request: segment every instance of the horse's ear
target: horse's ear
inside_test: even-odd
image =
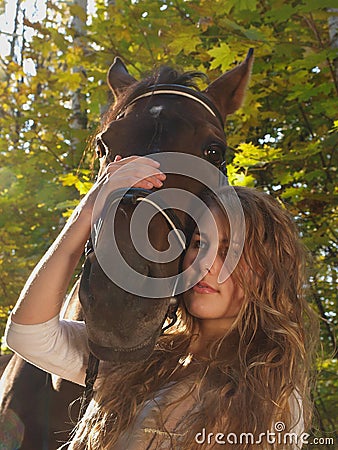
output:
[[[250,49],[244,62],[243,62],[235,68],[221,76],[209,85],[207,89],[204,92],[213,102],[217,107],[224,120],[227,115],[235,112],[243,103],[246,89],[250,78],[253,61],[253,49]]]
[[[136,82],[136,79],[130,75],[127,69],[122,60],[118,57],[116,57],[113,63],[110,67],[107,76],[107,82],[115,97],[116,98],[128,87],[132,84]]]

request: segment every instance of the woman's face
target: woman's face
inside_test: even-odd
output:
[[[229,247],[229,243],[223,216],[217,209],[213,208],[211,210],[217,226],[217,234],[214,228],[203,223],[203,217],[201,229],[205,230],[200,235],[196,228],[183,262],[183,269],[187,270],[186,275],[187,282],[191,285],[191,280],[198,279],[200,280],[184,294],[184,301],[187,309],[190,314],[201,321],[212,320],[216,328],[219,326],[223,329],[227,329],[231,326],[238,314],[243,300],[243,291],[239,286],[235,284],[231,275],[223,282],[217,282]],[[193,266],[191,266],[199,251],[200,251],[198,258]],[[216,254],[215,258],[212,257]]]

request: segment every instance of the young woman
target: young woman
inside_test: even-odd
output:
[[[148,360],[104,369],[97,383],[95,396],[74,434],[68,449],[127,450],[165,449],[186,450],[220,448],[243,449],[273,449],[300,448],[304,442],[303,431],[308,429],[311,417],[311,404],[309,398],[309,378],[312,349],[309,328],[313,329],[312,313],[304,298],[304,252],[295,226],[287,211],[268,195],[255,190],[242,187],[225,187],[217,195],[207,194],[204,199],[210,209],[217,228],[217,233],[212,232],[206,217],[201,217],[201,228],[193,230],[183,262],[187,283],[196,276],[199,281],[179,297],[179,323],[171,332],[160,337],[154,351]],[[30,277],[14,310],[7,329],[7,344],[25,358],[45,369],[83,385],[88,351],[84,323],[59,321],[58,315],[71,274],[75,269],[90,231],[91,212],[99,190],[109,193],[112,189],[134,185],[147,188],[160,187],[165,177],[159,170],[158,164],[146,158],[118,159],[108,167],[106,175],[82,201],[65,228]],[[228,278],[223,281],[224,265],[228,252],[237,248],[231,245],[230,224],[219,197],[230,210],[239,198],[245,221],[244,246],[237,265]]]

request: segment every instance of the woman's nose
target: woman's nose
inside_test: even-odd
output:
[[[203,274],[205,273],[216,274],[220,271],[221,265],[220,257],[218,255],[216,250],[212,251],[213,250],[209,250],[206,254],[202,255],[199,261],[199,269]]]

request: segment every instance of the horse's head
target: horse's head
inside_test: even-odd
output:
[[[234,69],[224,74],[212,83],[201,93],[195,89],[196,78],[206,78],[203,74],[196,72],[179,73],[167,67],[163,67],[152,75],[139,82],[132,77],[121,60],[117,57],[108,72],[108,84],[115,97],[114,105],[106,114],[100,131],[97,135],[98,154],[103,165],[113,160],[116,153],[123,156],[148,154],[160,152],[179,152],[191,154],[204,158],[215,164],[220,164],[223,160],[226,144],[224,132],[224,123],[227,115],[234,113],[242,104],[251,71],[253,51],[249,51],[246,60]]]
[[[97,135],[97,152],[101,161],[101,167],[112,161],[117,154],[122,156],[156,154],[164,152],[175,152],[193,155],[205,159],[221,170],[226,148],[224,125],[227,115],[233,113],[241,106],[250,75],[253,59],[251,50],[245,61],[234,69],[222,75],[201,92],[194,87],[194,80],[202,74],[192,73],[179,74],[173,70],[164,68],[139,83],[130,75],[121,60],[117,58],[109,69],[108,83],[115,97],[115,103],[106,115],[101,129]],[[141,282],[139,293],[121,287],[103,270],[95,252],[91,252],[86,260],[80,288],[80,298],[86,320],[91,351],[100,359],[122,362],[140,360],[149,356],[160,333],[170,305],[170,293],[164,285],[162,299],[149,298]],[[114,214],[114,231],[111,224],[103,220],[98,243],[100,253],[109,251],[107,243],[114,233],[119,251],[129,267],[146,278],[167,278],[178,274],[180,262],[179,256],[164,264],[139,254],[132,241],[129,226],[134,207],[130,202],[119,207]],[[147,231],[151,245],[158,252],[166,253],[168,246],[168,234],[172,227],[162,213],[157,213],[150,222]],[[180,175],[169,174],[162,189],[177,188],[197,194],[202,190],[200,181]],[[184,224],[186,219],[183,211],[177,211],[177,218]],[[122,270],[119,264],[115,271]],[[108,203],[106,211],[111,209]]]

